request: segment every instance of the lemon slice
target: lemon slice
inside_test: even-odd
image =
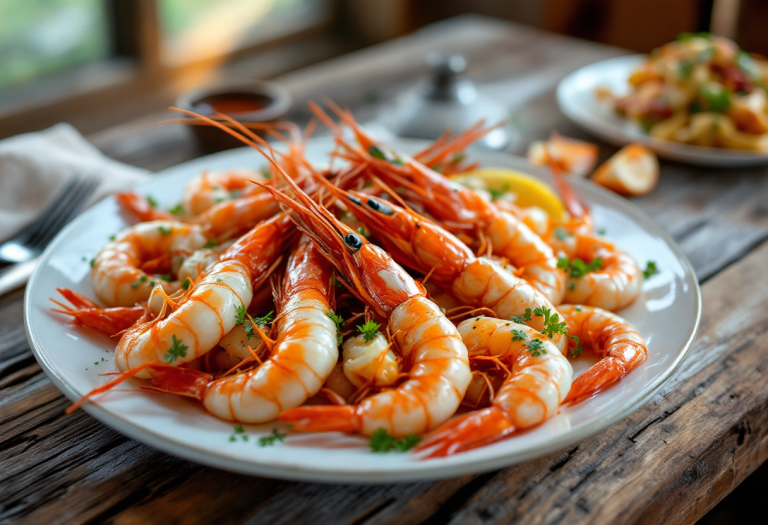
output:
[[[517,171],[498,168],[483,168],[478,170],[463,173],[453,176],[452,179],[460,183],[464,180],[471,178],[477,178],[483,180],[491,190],[504,190],[516,195],[515,204],[524,207],[536,206],[542,209],[554,220],[563,220],[565,209],[563,203],[549,185],[534,177]]]

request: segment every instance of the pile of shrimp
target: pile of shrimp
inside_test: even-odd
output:
[[[291,123],[260,126],[286,147],[275,149],[246,125],[219,114],[215,120],[179,109],[203,125],[217,126],[265,156],[269,169],[205,173],[188,183],[182,203],[168,212],[158,209],[153,199],[129,192],[115,196],[124,216],[136,221],[109,241],[92,261],[91,279],[96,301],[62,288],[54,310],[75,324],[104,333],[115,341],[114,360],[119,373],[70,407],[69,411],[128,378],[142,379],[143,390],[189,397],[219,419],[251,424],[282,420],[294,431],[355,433],[369,436],[385,434],[421,452],[424,458],[447,456],[490,444],[550,419],[564,404],[577,404],[606,390],[646,360],[647,346],[641,334],[615,312],[639,298],[643,275],[631,257],[593,233],[592,219],[554,163],[551,167],[569,213],[566,221],[530,220],[530,213],[504,201],[493,202],[479,190],[457,185],[448,176],[473,168],[464,163],[463,150],[490,130],[480,123],[455,136],[446,135],[411,157],[375,141],[346,111],[329,102],[330,112],[311,102],[316,119],[330,128],[336,141],[329,168],[318,170],[304,157],[304,143],[313,125],[304,133]],[[600,359],[574,380],[571,361],[584,351]]]

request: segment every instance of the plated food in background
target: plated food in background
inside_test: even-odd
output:
[[[559,107],[571,120],[609,143],[620,145],[638,143],[669,159],[711,167],[730,167],[768,164],[768,116],[766,104],[766,80],[768,76],[768,62],[764,57],[742,50],[732,41],[707,33],[681,34],[678,40],[667,44],[646,55],[620,56],[587,65],[568,75],[558,84],[557,97]]]
[[[707,33],[682,34],[677,41],[669,43],[653,51],[638,70],[634,71],[628,80],[632,90],[628,95],[616,96],[608,89],[599,89],[598,95],[613,107],[617,113],[639,123],[652,137],[686,144],[763,152],[768,151],[768,115],[766,103],[766,83],[768,79],[768,62],[765,58],[745,52],[730,40]]]
[[[77,392],[78,405],[122,430],[167,451],[226,468],[303,479],[335,479],[330,472],[344,470],[343,479],[371,479],[359,469],[392,470],[393,480],[457,472],[439,459],[448,456],[465,471],[479,467],[460,458],[487,450],[498,459],[496,446],[541,453],[543,442],[529,442],[540,432],[570,439],[627,411],[638,393],[651,391],[666,376],[644,366],[650,351],[642,335],[659,329],[637,316],[651,304],[641,292],[642,282],[665,283],[678,263],[664,247],[627,254],[606,238],[601,201],[584,202],[554,168],[555,187],[520,171],[480,167],[505,164],[504,158],[468,157],[462,150],[484,131],[479,126],[460,136],[406,150],[377,143],[341,109],[338,123],[316,108],[318,114],[334,131],[334,140],[295,141],[300,133],[288,133],[277,151],[233,123],[231,131],[267,154],[248,168],[230,173],[221,162],[182,182],[119,196],[115,202],[133,222],[82,258],[90,277],[78,285],[52,273],[45,294],[56,300],[56,307],[35,306],[28,321],[34,327],[39,315],[53,315],[70,336],[69,364],[97,349],[101,358],[53,377],[66,393]],[[425,466],[410,466],[400,460],[372,467],[367,459],[344,461],[345,454],[417,451],[396,455]],[[31,328],[33,344],[46,357],[51,347]],[[291,453],[259,454],[260,448],[290,446]],[[585,427],[581,414],[604,414]],[[45,370],[60,369],[43,356]],[[667,350],[659,339],[653,355]],[[70,390],[67,379],[76,376],[77,386]],[[334,467],[320,464],[335,457]],[[673,343],[680,355],[686,346]],[[250,442],[256,449],[236,448]]]

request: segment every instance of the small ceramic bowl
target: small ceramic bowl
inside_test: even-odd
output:
[[[223,113],[240,122],[248,123],[277,121],[286,115],[290,109],[292,102],[290,94],[284,89],[276,84],[263,81],[231,81],[187,92],[178,97],[176,103],[177,107],[197,112],[206,116],[211,116],[215,113]],[[200,146],[207,151],[217,151],[244,146],[241,142],[223,131],[210,126],[194,125],[188,126]],[[262,135],[258,130],[254,130],[257,134]]]

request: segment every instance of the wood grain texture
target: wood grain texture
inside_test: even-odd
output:
[[[469,523],[663,523],[694,522],[768,457],[768,343],[768,311],[761,304],[768,291],[765,270],[768,264],[767,170],[707,170],[664,162],[661,185],[653,194],[635,201],[681,242],[704,284],[704,315],[701,334],[683,365],[653,399],[628,418],[575,447],[501,471],[434,482],[365,486],[294,483],[231,474],[177,459],[119,435],[81,412],[65,418],[66,401],[40,370],[28,348],[23,328],[21,291],[0,299],[0,523],[346,523],[350,524]],[[471,60],[470,75],[515,110],[520,139],[509,151],[524,152],[529,141],[547,136],[554,127],[567,135],[586,138],[555,109],[553,89],[560,77],[584,64],[618,54],[620,50],[555,36],[488,19],[466,17],[436,25],[414,35],[285,76],[280,81],[291,90],[299,104],[292,115],[298,122],[309,118],[300,101],[327,95],[353,108],[360,119],[372,118],[381,105],[421,74],[423,54],[429,49],[460,50]],[[104,152],[125,162],[157,170],[200,155],[182,126],[155,126],[165,113],[127,123],[91,137]],[[600,144],[602,158],[616,149]],[[379,101],[365,104],[374,90]]]

